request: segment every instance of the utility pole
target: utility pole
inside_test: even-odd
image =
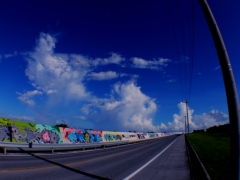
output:
[[[211,10],[208,4],[207,0],[199,0],[200,5],[204,14],[210,30],[215,46],[218,56],[222,71],[225,86],[226,94],[228,105],[229,118],[230,122],[231,136],[230,145],[231,143],[231,179],[234,180],[240,179],[240,152],[239,154],[240,146],[239,138],[240,134],[240,120],[238,111],[239,111],[238,97],[237,90],[232,69],[230,61],[226,47],[220,31],[218,27],[217,23]]]
[[[188,103],[189,102],[185,101],[186,105],[186,109],[187,117],[187,123],[188,135],[188,139],[189,137],[189,124],[188,111]]]
[[[186,133],[186,116],[184,116],[185,118],[185,135]]]
[[[189,136],[189,125],[188,112],[188,102],[186,101],[184,101],[182,102],[186,104],[186,116],[185,116],[187,120],[187,128],[188,138]]]
[[[206,130],[207,128],[204,122],[203,124],[203,129]]]

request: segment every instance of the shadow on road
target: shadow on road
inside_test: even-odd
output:
[[[63,164],[58,163],[47,159],[36,155],[32,153],[28,152],[27,152],[21,148],[18,148],[22,151],[28,154],[29,154],[34,157],[45,161],[58,166],[74,172],[87,176],[97,179],[111,180],[109,178],[103,177],[96,175],[83,171],[76,169],[70,167]]]

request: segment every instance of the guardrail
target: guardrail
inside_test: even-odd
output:
[[[207,171],[201,161],[197,154],[193,148],[191,144],[185,134],[186,146],[189,158],[189,162],[190,166],[191,174],[192,179],[197,180],[211,180],[211,179]]]
[[[76,144],[34,144],[20,143],[8,142],[4,142],[0,143],[0,147],[3,148],[5,155],[7,152],[7,150],[14,151],[20,151],[19,147],[22,150],[27,152],[40,151],[51,151],[53,154],[55,150],[67,151],[68,150],[84,150],[87,148],[100,148],[100,147],[104,148],[108,146],[118,146],[122,144],[128,144],[129,142],[129,140],[125,141],[111,142],[98,143],[94,143]]]
[[[59,151],[78,150],[84,150],[90,148],[103,148],[113,146],[119,146],[119,145],[135,143],[144,141],[153,140],[159,138],[166,137],[168,136],[161,136],[163,137],[158,137],[146,139],[132,140],[128,140],[109,142],[94,143],[74,144],[36,144],[26,143],[6,142],[0,142],[0,148],[2,148],[4,152],[4,154],[7,154],[7,150],[16,152],[17,151],[33,152],[40,151],[52,151],[50,152],[54,153],[54,151]]]

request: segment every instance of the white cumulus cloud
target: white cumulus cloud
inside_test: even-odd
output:
[[[88,93],[86,92],[84,87],[81,82],[87,71],[83,69],[80,71],[69,63],[71,60],[68,55],[64,54],[55,54],[53,50],[54,50],[56,40],[50,35],[41,33],[39,40],[35,49],[30,55],[28,61],[28,65],[26,70],[26,74],[36,88],[48,94],[56,93],[60,92],[65,91],[67,95],[76,95],[77,92],[77,97],[87,97]]]
[[[157,60],[146,60],[138,57],[134,57],[132,58],[131,58],[133,65],[133,67],[138,68],[147,69],[151,69],[162,70],[162,67],[167,66],[170,61],[171,63],[171,60],[169,59],[164,58],[160,58]]]
[[[92,64],[96,66],[99,65],[115,64],[120,64],[123,60],[124,62],[125,58],[121,57],[122,56],[116,53],[110,53],[111,56],[107,58],[98,58],[92,61]]]
[[[30,122],[28,121],[32,122],[35,122],[35,118],[34,117],[26,116],[22,116],[14,115],[10,114],[0,113],[1,117],[3,117],[15,120],[27,121]]]
[[[89,74],[90,79],[97,80],[108,80],[113,79],[119,77],[119,74],[113,71],[109,71],[105,72],[97,72],[99,73],[93,72]]]
[[[188,110],[188,114],[189,124],[190,130],[194,130],[207,128],[216,125],[220,124],[218,123],[224,124],[229,123],[229,119],[228,115],[223,113],[216,110],[213,110],[208,113],[203,113],[199,115],[193,115],[194,111],[194,110],[189,107]],[[187,114],[186,108],[186,104],[181,102],[181,103],[178,104],[179,112],[179,114],[174,114],[173,117],[173,121],[166,124],[161,123],[161,124],[159,127],[160,130],[165,131],[184,131],[185,129],[185,121]]]
[[[90,72],[97,66],[101,66],[109,64],[118,64],[125,60],[119,55],[115,53],[111,53],[109,57],[105,58],[99,58],[93,59],[77,54],[63,54],[55,53],[54,49],[56,45],[56,39],[52,36],[48,34],[41,33],[36,45],[34,51],[28,53],[27,61],[28,63],[25,72],[31,83],[36,89],[38,91],[48,95],[54,94],[62,98],[71,99],[87,100],[90,101],[95,98],[88,91],[83,81],[89,76],[86,76],[90,73],[90,75],[93,79],[99,80],[108,79],[114,78],[119,76],[116,72],[111,71],[104,73],[91,73]],[[34,106],[35,102],[31,98],[29,93],[19,94],[18,100],[24,102],[30,106]]]
[[[103,58],[95,58],[95,59],[84,56],[80,54],[65,54],[55,53],[54,50],[57,40],[52,36],[41,32],[34,51],[27,53],[27,68],[25,71],[26,76],[29,78],[30,82],[34,87],[38,91],[49,96],[53,95],[56,96],[67,99],[71,99],[86,100],[91,101],[91,99],[97,99],[87,90],[86,85],[82,82],[87,79],[98,80],[105,80],[112,79],[120,77],[129,76],[133,78],[137,75],[129,75],[122,73],[120,74],[113,71],[101,72],[93,72],[93,70],[100,66],[105,66],[111,64],[121,65],[126,60],[122,56],[116,53],[110,53],[109,57]],[[167,64],[171,60],[161,58],[157,60],[149,61],[139,58],[134,57],[132,61],[135,67],[142,68],[159,69],[163,66],[167,66]],[[25,93],[19,96],[18,99],[23,102],[24,102],[30,106],[34,106],[35,102],[30,98],[33,97]]]
[[[7,58],[18,56],[16,55],[18,54],[16,50],[14,53],[10,54],[4,54],[4,58],[8,59]]]
[[[57,103],[65,104],[70,103],[67,100],[75,100],[80,107],[80,114],[74,118],[76,119],[89,119],[99,125],[105,125],[108,127],[124,130],[153,131],[157,131],[159,127],[153,125],[153,119],[154,115],[157,110],[157,106],[155,100],[143,93],[140,88],[135,82],[139,75],[133,74],[118,73],[110,70],[106,71],[94,72],[102,68],[99,66],[116,65],[124,67],[125,58],[116,53],[110,53],[108,57],[102,58],[92,58],[79,54],[66,54],[56,53],[55,50],[57,40],[53,36],[44,33],[40,33],[40,37],[37,41],[36,46],[32,52],[25,53],[27,62],[27,66],[25,73],[34,89],[34,90],[21,93],[17,93],[20,101],[32,107],[34,107],[37,103],[37,95],[43,95],[43,102],[49,100],[49,101],[41,107],[46,105],[45,109],[49,109],[49,106],[53,106]],[[94,92],[90,92],[87,87],[88,80],[106,80],[119,78],[129,76],[131,81],[124,83],[120,82],[113,85],[110,98],[100,98],[95,96]],[[167,65],[171,61],[168,59],[160,58],[156,60],[149,61],[135,57],[130,59],[132,64],[128,67],[143,68],[147,68],[156,70],[160,70]],[[66,100],[62,103],[61,100]]]
[[[145,131],[156,131],[157,127],[153,125],[153,120],[152,118],[157,109],[157,104],[156,106],[155,100],[146,95],[142,92],[140,87],[139,87],[133,82],[131,81],[126,83],[118,83],[113,86],[112,95],[111,99],[105,99],[91,105],[91,106],[87,105],[81,110],[87,111],[89,114],[91,107],[92,109],[96,108],[95,112],[92,110],[92,114],[90,115],[90,119],[95,122],[98,126],[107,127],[113,129],[123,130],[130,131],[128,130]]]
[[[17,92],[18,96],[19,95],[18,99],[22,102],[32,107],[35,106],[35,103],[33,99],[32,98],[36,95],[41,95],[42,93],[42,92],[38,90],[34,90],[32,91],[28,91],[22,94],[22,93]]]

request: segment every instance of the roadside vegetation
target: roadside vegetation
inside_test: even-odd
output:
[[[189,139],[194,149],[197,153],[200,159],[204,165],[208,172],[212,180],[223,180],[230,179],[230,137],[229,124],[224,125],[216,126],[215,126],[208,129],[206,131],[202,130],[194,131],[190,135]]]

